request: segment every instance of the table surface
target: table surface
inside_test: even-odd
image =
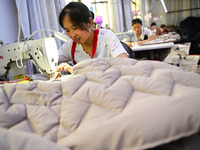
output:
[[[162,49],[171,48],[175,45],[174,44],[173,42],[161,43],[156,44],[142,45],[134,45],[133,47],[132,43],[128,42],[130,43],[126,42],[126,44],[130,46],[133,51],[140,51],[151,50]]]

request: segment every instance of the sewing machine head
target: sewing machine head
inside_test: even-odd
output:
[[[41,73],[46,74],[52,74],[56,72],[56,68],[58,64],[58,53],[57,46],[55,40],[55,38],[41,38],[43,39],[33,40],[27,41],[26,43],[22,42],[3,46],[0,47],[0,76],[0,80],[16,80],[21,79],[25,77],[25,68],[23,64],[25,62],[30,59],[36,67]]]
[[[116,35],[120,41],[125,42],[135,42],[137,40],[136,36],[136,32],[135,31],[132,31],[128,32],[116,33]]]
[[[28,51],[30,51],[28,55],[33,58],[32,59],[32,61],[39,71],[44,74],[50,74],[55,72],[56,71],[56,67],[58,64],[58,51],[56,43],[54,38],[43,38],[45,39],[34,40],[34,42],[30,43],[27,42],[28,48],[29,48]]]

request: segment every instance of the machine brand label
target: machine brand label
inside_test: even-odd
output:
[[[23,74],[19,74],[19,75],[14,76],[14,80],[23,79],[24,77],[24,75]]]
[[[4,59],[4,56],[0,56],[0,59]]]

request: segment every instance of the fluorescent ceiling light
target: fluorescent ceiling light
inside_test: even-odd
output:
[[[165,4],[164,0],[160,0],[164,9],[165,13],[169,12],[168,11]]]

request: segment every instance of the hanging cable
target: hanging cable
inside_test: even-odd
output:
[[[55,37],[56,37],[61,40],[65,42],[69,41],[68,40],[66,36],[62,33],[61,32],[57,32],[51,29],[39,29],[35,31],[26,39],[25,43],[24,41],[24,46],[28,40],[35,34],[38,32],[43,32],[44,34],[44,31],[49,31],[53,33],[54,33]]]
[[[22,51],[20,45],[20,36],[21,32],[20,17],[21,4],[21,0],[19,0],[18,11],[18,44],[17,48],[18,52],[16,58],[16,64],[18,68],[22,68],[23,67],[22,56],[23,58]],[[20,62],[20,66],[18,63],[18,58]],[[19,57],[20,55],[20,59]]]

